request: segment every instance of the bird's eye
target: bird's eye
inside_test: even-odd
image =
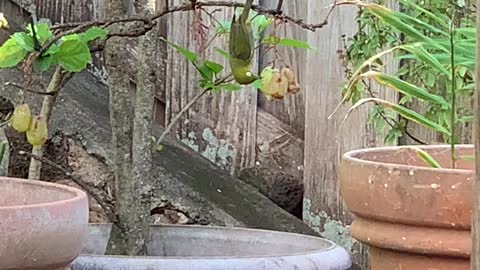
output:
[[[250,77],[252,76],[252,73],[250,72],[246,72],[246,75]]]

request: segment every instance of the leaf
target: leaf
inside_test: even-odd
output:
[[[163,41],[174,48],[181,54],[187,58],[187,59],[193,63],[196,63],[198,56],[197,54],[179,46],[169,41],[162,37],[159,39]]]
[[[204,63],[214,74],[217,74],[221,72],[224,68],[222,65],[217,63],[206,60]]]
[[[14,67],[20,63],[23,60],[27,53],[27,51],[20,46],[13,38],[9,38],[0,48],[0,68],[7,68]]]
[[[39,23],[34,25],[36,35],[41,45],[42,45],[53,36],[52,31],[51,33],[50,26],[46,23]],[[31,25],[30,23],[27,27],[27,31],[29,34],[29,35],[33,36],[32,29],[31,30]]]
[[[261,79],[257,79],[259,80],[255,80],[252,84],[254,88],[255,87],[257,89],[261,89],[263,88],[263,84]]]
[[[78,40],[67,40],[61,44],[60,49],[57,55],[58,63],[66,70],[70,72],[79,72],[86,68],[87,64],[91,60],[91,56],[90,51],[88,46],[85,42]]]
[[[242,87],[240,85],[236,84],[221,84],[218,86],[221,90],[232,91],[238,91],[242,89]]]
[[[17,32],[12,35],[12,37],[18,45],[28,52],[33,52],[34,50],[34,43],[33,38],[26,33],[24,32]]]
[[[438,60],[425,50],[425,48],[419,43],[414,43],[416,44],[405,45],[401,48],[412,53],[416,56],[422,61],[432,67],[445,74],[450,78],[451,78],[451,74]]]
[[[80,35],[78,34],[69,34],[71,35],[67,35],[61,38],[63,39],[60,40],[64,41],[71,40],[80,40]]]
[[[432,94],[427,91],[412,84],[392,76],[382,73],[374,71],[369,71],[361,75],[363,76],[361,77],[372,78],[379,83],[399,92],[426,101],[442,105],[448,107],[451,105],[440,96]]]
[[[421,159],[428,165],[434,168],[441,168],[441,165],[427,152],[418,147],[410,147],[410,149],[414,150]]]
[[[214,51],[218,53],[218,54],[222,56],[227,60],[231,59],[230,58],[230,56],[228,52],[219,48],[214,48]]]
[[[304,49],[314,49],[309,44],[303,41],[292,39],[281,39],[278,44],[278,45],[283,46],[299,48]]]
[[[103,39],[107,37],[108,33],[108,32],[106,29],[98,27],[92,27],[80,35],[81,40],[88,43],[88,42],[93,41],[97,39]]]
[[[404,107],[381,99],[375,98],[365,98],[360,100],[352,106],[345,117],[345,121],[352,112],[359,107],[367,103],[372,102],[376,103],[378,105],[382,105],[384,108],[392,110],[399,114],[406,119],[410,120],[425,127],[432,129],[450,136],[450,132],[442,126],[430,120],[414,111]]]
[[[472,115],[465,115],[461,117],[458,120],[459,122],[464,123],[470,123],[475,121],[475,117]]]
[[[44,72],[50,69],[51,66],[53,62],[53,56],[48,55],[48,56],[37,57],[35,64],[35,69],[40,72]]]
[[[231,28],[231,22],[229,21],[220,21],[222,22],[217,22],[216,27],[216,32],[218,35],[227,34],[230,32]]]
[[[58,45],[56,44],[52,44],[48,50],[46,51],[45,55],[54,55],[58,53],[59,51],[60,50]]]
[[[457,158],[462,160],[469,161],[475,161],[475,157],[471,155],[461,155],[463,156],[458,156]]]

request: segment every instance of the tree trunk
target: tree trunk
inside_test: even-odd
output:
[[[140,194],[137,192],[136,187],[132,180],[132,154],[133,118],[134,112],[130,92],[130,87],[128,75],[128,70],[129,64],[127,60],[127,39],[119,37],[114,37],[109,39],[106,44],[105,51],[106,66],[108,73],[108,81],[110,97],[110,118],[112,129],[113,166],[115,182],[115,195],[116,201],[115,208],[118,219],[113,227],[111,237],[107,249],[107,254],[124,255],[141,255],[145,251],[143,244],[137,245],[137,241],[143,243],[144,237],[141,227],[137,228],[137,222],[140,218],[142,209],[140,201]],[[127,15],[127,11],[129,6],[129,1],[119,0],[106,0],[106,13],[109,18],[121,17]],[[117,25],[108,29],[113,32],[120,32],[123,26]]]

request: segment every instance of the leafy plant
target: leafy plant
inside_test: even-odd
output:
[[[457,126],[473,121],[470,106],[453,101],[472,97],[473,91],[473,81],[475,45],[475,29],[473,28],[475,17],[468,2],[463,6],[450,1],[434,0],[429,1],[413,0],[400,0],[402,13],[385,7],[386,1],[378,0],[371,4],[361,4],[357,18],[359,30],[345,48],[344,62],[345,72],[349,80],[343,91],[345,99],[355,103],[364,97],[377,98],[370,89],[369,79],[372,79],[381,84],[398,91],[401,98],[399,105],[410,106],[412,99],[419,99],[427,108],[424,117],[451,131]],[[390,117],[384,107],[375,105],[369,118],[380,133],[385,134],[386,143],[395,143],[399,137],[408,134],[408,124],[413,123],[401,115],[397,119]],[[395,76],[387,75],[382,71],[384,64],[381,57],[392,53],[401,64]],[[408,89],[420,94],[434,95],[442,98],[445,102],[439,100],[427,100],[409,93]],[[460,142],[454,131],[450,136],[442,131],[447,142]],[[368,70],[379,72],[365,77]],[[451,62],[452,50],[455,61]],[[451,18],[444,14],[455,14]],[[382,121],[388,125],[377,124]],[[454,86],[457,91],[452,91]]]
[[[39,71],[46,71],[58,64],[66,71],[71,72],[79,72],[85,69],[91,59],[91,55],[88,43],[97,39],[106,38],[107,32],[104,28],[92,27],[83,33],[66,35],[57,41],[49,45],[48,48],[44,48],[53,37],[53,35],[49,25],[45,23],[39,23],[34,25],[30,24],[24,32],[18,32],[12,35],[0,48],[0,68],[10,68],[19,65],[25,58],[28,54],[35,53],[39,54],[35,60],[34,67]]]

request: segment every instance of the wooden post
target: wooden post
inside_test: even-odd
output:
[[[475,107],[476,118],[475,125],[475,144],[476,176],[474,198],[473,214],[472,237],[471,267],[472,270],[480,270],[480,258],[479,254],[480,250],[480,243],[479,239],[480,233],[480,166],[480,99],[480,62],[478,59],[478,55],[480,55],[480,35],[477,35],[477,66],[476,87],[477,89]],[[477,0],[477,30],[480,26],[480,9],[478,8],[480,4],[480,0]]]

